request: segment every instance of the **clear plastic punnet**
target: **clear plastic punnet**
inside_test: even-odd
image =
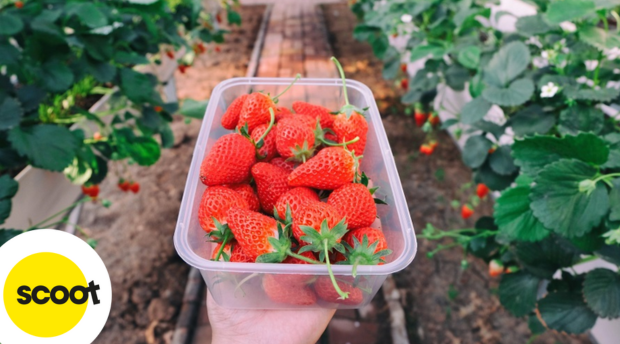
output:
[[[382,265],[357,267],[357,278],[352,278],[352,267],[348,265],[331,265],[337,280],[353,283],[356,297],[334,303],[319,299],[313,305],[301,306],[274,302],[263,291],[263,279],[274,277],[269,275],[308,275],[307,284],[299,286],[301,292],[312,291],[317,281],[326,278],[328,272],[325,265],[215,262],[210,260],[215,244],[208,242],[204,232],[199,224],[197,215],[201,197],[206,188],[199,179],[200,166],[204,157],[218,138],[230,132],[220,126],[221,117],[231,102],[240,95],[258,91],[275,95],[292,82],[293,78],[233,78],[220,83],[214,90],[206,111],[194,152],[187,180],[174,236],[175,248],[183,260],[199,270],[216,302],[223,307],[240,309],[313,308],[359,308],[369,303],[377,292],[388,275],[403,269],[411,263],[417,251],[416,237],[393,157],[373,94],[367,86],[354,80],[346,80],[350,103],[360,108],[367,108],[365,115],[369,125],[366,148],[361,163],[361,170],[366,173],[374,186],[379,186],[378,197],[384,198],[389,205],[377,205],[378,218],[373,227],[381,228],[393,253],[386,258],[386,263]],[[300,79],[279,100],[278,105],[290,108],[293,101],[302,100],[337,110],[344,104],[341,79]]]

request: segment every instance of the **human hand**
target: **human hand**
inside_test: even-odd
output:
[[[272,343],[277,344],[281,343],[292,344],[312,344],[316,343],[335,313],[335,309],[304,309],[260,310],[227,309],[219,306],[208,291],[207,296],[207,306],[210,324],[213,330],[212,344],[224,344],[251,343],[255,344]]]

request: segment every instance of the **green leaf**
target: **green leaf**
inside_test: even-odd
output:
[[[92,170],[88,161],[85,161],[76,157],[71,164],[64,169],[63,173],[69,181],[77,185],[81,185],[87,182],[91,178],[92,174]]]
[[[558,24],[562,22],[580,18],[589,14],[595,10],[595,5],[593,1],[589,0],[557,0],[549,3],[545,16],[548,22],[554,24]]]
[[[0,199],[10,199],[17,193],[19,186],[18,182],[13,179],[8,175],[4,174],[6,175],[1,176],[0,179]]]
[[[599,317],[615,319],[620,317],[620,275],[613,271],[608,269],[598,268],[587,273],[584,281],[583,290],[584,297],[587,304]]]
[[[475,180],[488,186],[491,190],[500,191],[510,186],[515,179],[517,175],[516,173],[508,176],[501,175],[493,171],[493,169],[489,165],[488,160],[476,171]]]
[[[114,58],[115,62],[123,64],[139,65],[144,64],[148,64],[149,60],[144,56],[133,52],[119,51],[115,51]]]
[[[104,83],[112,81],[116,75],[117,70],[115,66],[109,63],[89,63],[88,65],[89,69],[88,69],[91,74],[95,77],[95,79],[101,83]]]
[[[509,274],[504,274],[499,285],[499,298],[502,305],[505,308],[516,317],[521,317],[530,313],[536,306],[538,287],[542,279],[523,271],[518,272]]]
[[[165,148],[172,148],[174,144],[174,134],[172,130],[168,124],[164,123],[161,127],[160,131],[161,143],[162,147]]]
[[[463,149],[462,157],[464,162],[468,167],[472,168],[476,168],[481,166],[485,161],[488,155],[488,152],[492,145],[491,141],[482,136],[476,135],[472,136],[467,140]]]
[[[108,24],[107,18],[94,3],[85,2],[83,3],[75,3],[70,5],[68,12],[69,15],[76,15],[79,19],[82,24],[92,29],[102,27]]]
[[[611,133],[604,136],[605,141],[609,146],[610,151],[609,153],[608,160],[601,168],[620,168],[620,133]]]
[[[495,221],[499,228],[500,235],[508,241],[514,241],[514,240],[535,242],[546,238],[550,233],[534,215],[530,207],[530,186],[519,186],[514,188],[506,190],[502,194],[496,201],[494,208],[494,213]]]
[[[598,226],[609,209],[609,197],[605,186],[601,183],[597,183],[593,191],[580,191],[580,183],[585,180],[594,178],[598,173],[597,169],[581,161],[573,159],[562,159],[546,166],[539,172],[535,179],[535,184],[530,197],[532,201],[531,206],[535,216],[542,222],[545,227],[559,234],[569,238],[583,235],[591,231],[593,227]]]
[[[91,166],[92,173],[90,178],[87,182],[94,184],[99,184],[104,180],[107,175],[108,171],[108,167],[107,160],[95,154],[95,159]]]
[[[192,99],[185,99],[179,111],[183,116],[200,119],[204,117],[207,105],[208,105],[208,100],[201,101],[197,101]]]
[[[127,128],[114,130],[114,136],[117,142],[118,148],[122,157],[130,156],[136,163],[142,166],[149,166],[154,164],[159,159],[161,152],[159,145],[153,138],[144,136],[136,137],[132,130]]]
[[[575,251],[567,248],[559,243],[556,238],[549,236],[541,241],[535,242],[519,242],[516,246],[516,254],[519,260],[527,271],[539,277],[547,279],[551,279],[558,269],[571,266],[579,259],[579,254]]]
[[[456,64],[454,64],[446,70],[444,75],[445,79],[447,85],[454,90],[460,91],[464,90],[466,82],[470,79],[469,71],[466,69]]]
[[[8,65],[17,64],[21,56],[20,51],[14,46],[7,42],[5,43],[0,43],[0,65]]]
[[[620,89],[612,88],[601,88],[597,89],[583,88],[573,85],[569,85],[564,88],[563,92],[565,97],[577,100],[586,100],[602,102],[609,102],[616,98],[620,95]]]
[[[235,24],[237,25],[241,25],[242,19],[241,20],[241,15],[237,12],[233,10],[228,9],[227,12],[227,19],[229,24],[231,25]]]
[[[24,26],[22,20],[17,16],[7,13],[0,13],[0,36],[10,36],[14,35],[18,33],[22,30]]]
[[[28,112],[33,110],[38,109],[39,105],[47,95],[47,93],[38,87],[33,85],[26,85],[16,90],[16,94],[24,110]]]
[[[490,167],[494,170],[493,171],[501,175],[511,175],[517,171],[517,168],[514,164],[513,160],[511,156],[511,149],[509,145],[505,145],[498,148],[490,155],[489,160]]]
[[[429,44],[425,45],[417,45],[410,53],[410,61],[413,62],[419,60],[419,59],[428,57],[432,59],[441,59],[447,53],[446,49],[443,45],[435,44]]]
[[[502,88],[494,86],[490,86],[484,89],[482,96],[489,102],[502,106],[515,106],[523,104],[530,99],[534,91],[534,84],[531,79],[527,79],[519,79],[512,82],[508,88]]]
[[[0,229],[0,247],[17,235],[24,233],[24,232],[20,230],[10,229]]]
[[[620,246],[616,245],[605,245],[599,249],[595,252],[595,255],[613,264],[618,265],[620,266]]]
[[[609,9],[620,5],[620,0],[593,0],[596,6],[596,9]]]
[[[611,49],[611,48],[620,46],[620,35],[611,31],[607,31],[601,28],[593,26],[580,27],[578,31],[580,41],[590,45],[600,50]]]
[[[155,86],[151,79],[145,74],[140,73],[128,68],[122,69],[120,74],[121,78],[121,91],[133,102],[138,104],[147,103],[151,103],[155,99]]]
[[[544,19],[543,14],[535,14],[537,15],[524,16],[518,18],[516,24],[516,28],[518,32],[527,36],[532,36],[536,35],[543,34],[553,29]]]
[[[564,158],[574,158],[595,165],[601,165],[606,162],[609,154],[609,148],[604,140],[596,135],[591,133],[581,133],[576,136],[565,136],[560,138],[549,136],[539,136],[527,137],[521,140],[515,140],[512,147],[515,164],[520,167],[524,173],[533,175],[546,165]]]
[[[401,102],[404,104],[412,104],[418,102],[421,98],[423,96],[424,92],[416,89],[411,89],[410,87],[410,90],[401,97]]]
[[[72,84],[74,80],[74,75],[69,67],[61,62],[54,61],[45,63],[41,69],[39,77],[44,88],[52,92],[62,92],[68,89]]]
[[[20,103],[14,98],[10,97],[6,97],[3,102],[0,103],[0,130],[9,129],[19,124],[23,115],[23,110]]]
[[[563,291],[550,293],[544,298],[538,302],[538,309],[543,320],[548,328],[571,334],[579,334],[584,332],[593,327],[597,319],[596,315],[585,303],[579,293]]]
[[[522,73],[527,67],[531,58],[529,50],[525,44],[519,41],[514,41],[505,45],[496,53],[495,53],[485,69],[484,77],[487,82],[497,87],[501,87],[507,84]]]
[[[468,46],[468,47],[461,49],[458,54],[457,57],[458,62],[464,66],[471,69],[476,69],[480,63],[481,49],[476,46]]]
[[[543,324],[540,321],[536,315],[532,315],[528,316],[528,327],[532,335],[536,335],[543,334],[547,330]]]
[[[540,105],[535,104],[521,110],[511,117],[509,121],[509,124],[517,137],[521,137],[533,134],[546,134],[555,125],[556,120],[554,115],[545,113]]]
[[[611,181],[612,183],[612,187],[609,194],[609,198],[611,210],[609,216],[609,221],[620,221],[620,178],[616,178]]]
[[[596,134],[602,130],[604,122],[604,113],[600,110],[591,106],[577,105],[565,109],[560,113],[558,129],[560,133],[575,135],[581,132],[592,132]]]
[[[77,145],[76,139],[67,128],[49,124],[41,124],[27,127],[16,127],[9,131],[8,139],[21,156],[25,156],[30,160],[33,166],[53,171],[61,171],[71,163],[76,155]]]

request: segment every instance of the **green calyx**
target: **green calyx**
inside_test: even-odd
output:
[[[353,277],[357,277],[357,269],[358,265],[376,265],[380,263],[385,263],[384,257],[392,253],[392,250],[386,249],[376,252],[375,252],[379,242],[376,241],[370,244],[367,235],[364,235],[361,244],[355,235],[353,238],[353,248],[348,243],[344,243],[347,252],[345,254],[346,260],[344,263],[353,265],[352,273]]]
[[[273,237],[267,238],[274,251],[273,252],[264,254],[257,257],[256,262],[259,263],[278,263],[283,261],[287,257],[291,247],[291,242],[288,233],[291,225],[284,225],[278,221],[277,225],[278,233],[278,237]]]
[[[368,188],[369,183],[369,179],[366,174],[363,171],[360,177],[359,175],[359,179],[355,179],[354,183],[358,183],[363,185],[367,187],[369,190],[370,194],[374,196],[379,189],[378,185],[377,187]],[[384,200],[380,198],[374,197],[373,198],[375,204],[382,205],[387,205],[388,203]]]
[[[314,147],[310,148],[308,142],[304,141],[303,145],[301,147],[298,145],[294,145],[296,146],[290,148],[293,155],[293,156],[287,159],[287,161],[292,161],[305,163],[309,158],[313,156],[315,150]]]
[[[217,229],[207,234],[212,240],[210,241],[221,243],[221,245],[213,261],[219,261],[220,257],[223,256],[225,261],[230,261],[230,256],[224,252],[225,247],[234,237],[232,232],[227,224],[222,224],[214,217],[212,218]],[[232,253],[232,246],[231,251]]]

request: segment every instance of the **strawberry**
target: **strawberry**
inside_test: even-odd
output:
[[[519,267],[515,266],[510,266],[505,268],[504,273],[508,274],[518,272],[520,270]]]
[[[318,118],[320,122],[321,127],[325,129],[331,129],[333,125],[334,120],[334,116],[330,112],[330,110],[322,106],[300,101],[295,101],[292,105],[293,109],[297,114],[301,114],[310,115],[314,119]]]
[[[328,198],[327,203],[332,206],[342,215],[346,218],[349,230],[363,227],[369,227],[376,219],[377,213],[375,201],[371,192],[364,184],[353,183],[346,184],[333,191]]]
[[[288,124],[292,122],[301,124],[306,127],[312,130],[316,128],[317,121],[318,120],[309,115],[301,114],[289,114],[288,116],[282,117],[281,118],[279,123],[277,124]]]
[[[339,224],[343,219],[340,213],[332,206],[326,203],[320,202],[308,202],[305,207],[297,211],[292,228],[292,234],[302,246],[309,244],[302,239],[307,233],[304,229],[308,227],[317,232],[321,232],[324,221],[329,230],[330,230]],[[341,238],[337,238],[334,243],[340,243]],[[346,224],[343,229],[346,233]]]
[[[437,126],[440,122],[439,116],[435,113],[432,113],[428,118],[428,122],[433,126]]]
[[[230,260],[232,262],[253,263],[255,262],[255,258],[254,258],[245,251],[242,246],[237,243],[237,244],[233,246],[233,251]]]
[[[298,74],[291,84],[282,92],[274,97],[273,98],[260,92],[250,94],[245,101],[239,115],[239,121],[236,128],[240,129],[247,125],[247,131],[251,132],[258,126],[262,124],[269,123],[271,116],[269,110],[270,108],[274,110],[276,109],[276,105],[278,98],[288,90],[298,79],[301,76]]]
[[[220,13],[217,13],[215,17],[217,22],[218,23],[222,23],[222,18]]]
[[[326,132],[324,135],[324,139],[332,142],[337,143],[338,137],[334,134],[330,132]]]
[[[423,144],[420,148],[420,152],[421,154],[430,155],[434,152],[435,146],[433,146],[429,144]]]
[[[163,111],[163,107],[158,105],[157,105],[153,107],[154,111],[158,112],[158,113]]]
[[[278,279],[279,275],[272,275],[266,274],[263,278],[263,289],[268,297],[273,301],[279,303],[308,306],[316,303],[316,296],[311,288],[303,285],[292,286],[282,282]]]
[[[333,125],[333,130],[337,138],[337,142],[342,143],[354,140],[354,139],[359,138],[356,142],[346,145],[349,150],[355,152],[356,156],[361,156],[365,150],[368,128],[368,124],[363,116],[356,112],[354,112],[349,116],[343,113],[336,116]]]
[[[137,182],[133,182],[132,180],[129,185],[129,190],[135,194],[139,192],[140,188],[140,184]]]
[[[179,64],[181,65],[177,65],[179,66],[177,67],[180,72],[180,73],[185,74],[186,71],[189,67],[189,65]]]
[[[224,226],[228,223],[227,214],[231,208],[236,207],[247,209],[250,207],[241,194],[233,190],[223,186],[214,186],[206,189],[202,196],[198,211],[198,218],[201,228],[214,239],[218,240],[224,237],[226,229]]]
[[[231,240],[231,241],[224,245],[224,248],[222,248],[223,243],[218,243],[215,247],[212,253],[211,260],[216,261],[230,261],[230,259],[232,255],[232,251],[233,245],[237,243],[236,242],[235,240]],[[217,258],[218,256],[219,254],[219,258]]]
[[[221,47],[218,45],[216,45],[215,50],[215,52],[219,52],[217,53],[221,52]]]
[[[385,263],[385,257],[393,252],[388,249],[387,242],[383,233],[381,230],[369,227],[365,227],[349,231],[343,238],[344,245],[347,251],[346,258],[336,251],[336,261],[347,259],[345,260],[353,265],[352,272],[353,277],[356,277],[357,265],[381,265]]]
[[[237,184],[235,185],[229,185],[228,187],[233,190],[239,193],[244,199],[248,205],[248,209],[256,212],[260,211],[260,205],[259,200],[254,190],[251,185],[247,184]]]
[[[299,122],[292,119],[290,120],[280,122],[277,127],[276,142],[277,152],[284,158],[292,158],[296,161],[300,161],[304,162],[313,155],[314,151],[313,146],[314,146],[315,138],[313,130],[300,122]]]
[[[269,161],[278,155],[278,152],[276,144],[277,136],[277,132],[276,128],[270,128],[269,124],[261,124],[254,129],[251,134],[251,138],[254,142],[258,142],[268,129],[269,131],[263,140],[263,146],[258,149],[258,157],[257,157],[259,161]]]
[[[400,83],[400,87],[405,90],[408,90],[409,86],[409,80],[406,78],[402,78],[404,79],[401,79]]]
[[[287,108],[283,106],[279,106],[277,107],[276,108],[276,113],[275,111],[276,117],[276,122],[279,122],[281,119],[289,117],[293,115],[293,113]]]
[[[250,176],[250,170],[256,161],[254,144],[238,133],[234,133],[225,135],[218,139],[203,160],[200,171],[200,178],[203,183],[208,186],[212,186],[226,184],[237,184],[246,182]]]
[[[497,148],[495,146],[491,147],[488,151],[488,154],[493,154],[495,152]]]
[[[404,73],[408,72],[407,71],[407,64],[403,63],[402,63],[400,67],[401,67],[401,71]]]
[[[171,50],[166,50],[165,55],[166,53],[166,56],[170,59],[174,59],[175,57],[174,52]]]
[[[295,168],[295,162],[289,161],[281,157],[277,157],[273,159],[270,162],[272,165],[280,167],[290,172],[292,172]]]
[[[494,259],[489,262],[489,274],[491,277],[495,277],[499,276],[504,272],[504,268],[503,264],[500,260]]]
[[[124,192],[130,191],[129,190],[130,185],[129,181],[123,180],[124,179],[119,179],[118,185],[119,189],[120,189]]]
[[[314,279],[314,275],[286,274],[279,275],[275,275],[277,280],[281,283],[295,288],[302,286],[309,283]],[[306,260],[303,260],[290,256],[289,256],[281,263],[286,264],[313,264]],[[302,256],[312,261],[318,262],[312,252],[305,252],[300,254]]]
[[[362,303],[364,297],[362,291],[358,288],[354,287],[351,283],[344,281],[340,279],[331,281],[329,276],[319,276],[313,286],[317,296],[325,301],[332,303],[336,303],[348,305],[357,305]],[[338,289],[347,294],[348,298],[343,298],[338,292],[335,287],[336,283]]]
[[[100,190],[99,185],[95,184],[91,185],[88,185],[84,184],[86,185],[82,185],[81,189],[84,194],[94,199],[96,199],[98,197]]]
[[[228,107],[221,120],[221,124],[225,129],[232,130],[236,128],[239,121],[239,116],[246,99],[251,95],[248,94],[243,94],[235,99]]]
[[[428,117],[427,114],[420,112],[419,112],[416,110],[414,114],[414,118],[417,126],[420,127],[422,127],[427,120]]]
[[[103,137],[101,133],[99,132],[95,132],[93,135],[93,140],[97,141],[102,139]]]
[[[490,190],[485,184],[481,183],[478,183],[476,189],[476,193],[479,198],[482,199],[486,197]]]
[[[305,163],[295,169],[288,178],[288,184],[291,186],[305,186],[318,189],[333,190],[343,185],[353,182],[358,168],[358,158],[348,151],[341,147],[328,147],[323,149]]]
[[[286,215],[287,206],[290,207],[291,213],[292,218],[295,219],[297,217],[297,213],[308,204],[314,202],[319,202],[320,200],[317,193],[313,190],[309,188],[303,187],[297,187],[290,190],[281,196],[278,200],[276,204],[277,213],[280,218],[284,219]]]
[[[243,208],[233,207],[228,211],[227,216],[228,224],[235,238],[249,257],[255,259],[261,255],[274,252],[275,250],[268,238],[273,238],[278,239],[279,233],[276,220],[268,216]]]
[[[252,167],[251,172],[257,186],[257,194],[263,211],[268,214],[273,214],[276,203],[281,196],[287,192],[290,188],[287,182],[289,172],[286,170],[268,163],[260,162]]]
[[[24,5],[23,1],[16,1],[15,3],[15,7],[19,9],[21,9],[25,6]]]
[[[461,215],[463,219],[467,219],[473,215],[474,213],[473,209],[468,205],[463,205],[461,209]]]

